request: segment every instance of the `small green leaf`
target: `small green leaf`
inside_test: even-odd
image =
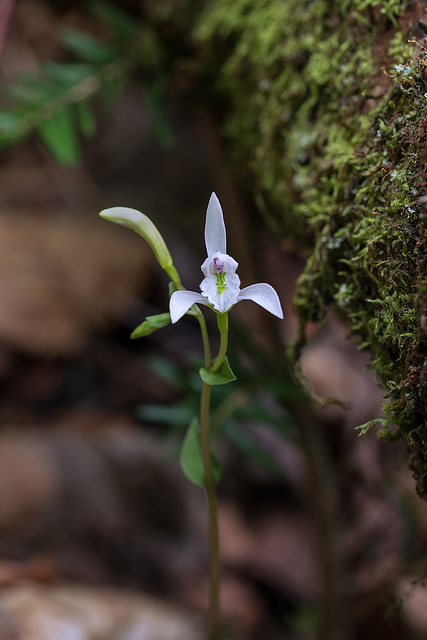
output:
[[[87,101],[81,101],[76,104],[77,115],[81,131],[85,137],[89,137],[93,136],[96,132],[97,127],[95,119],[89,105]]]
[[[168,428],[173,427],[178,427],[182,431],[183,425],[187,425],[194,414],[194,405],[185,400],[180,403],[169,405],[162,404],[158,405],[143,405],[137,408],[137,412],[138,418],[147,423],[167,426]]]
[[[39,126],[37,130],[39,135],[46,146],[58,162],[68,165],[76,163],[80,158],[80,152],[79,145],[73,124],[71,115],[69,111],[63,111],[57,113],[49,120]]]
[[[92,13],[101,20],[111,27],[117,36],[124,38],[131,38],[137,33],[138,29],[137,22],[128,14],[122,11],[113,5],[105,2],[94,0],[91,4]]]
[[[97,65],[86,63],[61,63],[50,61],[43,62],[42,70],[46,77],[51,80],[54,81],[56,86],[68,88],[79,83],[96,74],[97,70]]]
[[[151,115],[154,132],[161,146],[166,149],[170,149],[174,146],[175,140],[171,125],[166,112],[165,105],[165,99],[166,87],[161,86],[165,83],[157,81],[157,82],[144,82],[144,90],[147,106]]]
[[[181,448],[180,459],[181,468],[185,476],[193,483],[203,488],[204,486],[204,470],[198,423],[198,418],[193,418],[191,421]]]
[[[2,138],[5,135],[13,137],[16,133],[19,127],[20,118],[17,113],[5,112],[0,112],[0,134]]]
[[[114,61],[117,55],[113,48],[106,43],[82,31],[68,27],[61,30],[61,39],[68,49],[83,61],[91,63],[104,64]]]
[[[217,385],[224,385],[237,379],[233,372],[229,364],[227,356],[224,360],[219,369],[215,373],[211,373],[211,372],[202,367],[199,371],[200,376],[202,381],[212,386]]]
[[[200,439],[200,431],[197,417],[191,421],[181,448],[180,459],[181,468],[185,476],[193,483],[203,488],[205,487],[205,477],[202,453]],[[215,456],[211,453],[213,479],[215,484],[219,482],[221,475],[221,465]]]
[[[130,337],[133,339],[144,337],[150,335],[156,331],[170,324],[171,321],[169,313],[164,313],[147,317],[140,325],[135,328]]]
[[[47,102],[55,98],[58,93],[58,87],[47,77],[39,75],[37,76],[25,73],[22,73],[14,82],[7,86],[5,92],[8,98],[22,105],[37,107],[42,103]]]

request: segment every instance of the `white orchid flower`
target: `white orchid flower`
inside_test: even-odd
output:
[[[238,264],[233,258],[226,253],[226,232],[221,205],[216,195],[212,193],[207,208],[205,230],[205,242],[208,256],[201,267],[204,277],[200,285],[201,293],[184,290],[175,291],[172,295],[170,301],[170,312],[172,324],[176,322],[190,309],[193,304],[202,304],[210,306],[219,313],[226,313],[237,303],[243,300],[251,300],[279,318],[283,319],[283,313],[277,293],[271,285],[264,283],[259,283],[240,289],[240,279],[236,272]]]

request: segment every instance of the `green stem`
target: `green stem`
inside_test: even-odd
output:
[[[219,601],[220,585],[220,563],[219,540],[216,487],[213,474],[210,429],[210,416],[211,386],[203,382],[200,409],[200,438],[204,470],[204,480],[208,514],[210,570],[209,609],[208,628],[208,640],[219,640],[220,634],[220,605]],[[191,308],[199,323],[204,348],[205,366],[206,371],[218,369],[225,357],[227,349],[228,333],[228,314],[217,314],[221,339],[219,352],[213,368],[210,344],[205,319],[199,307],[195,305]],[[178,273],[172,264],[167,271],[174,285],[179,289],[183,289]]]
[[[211,357],[211,352],[209,338],[207,330],[205,318],[199,308],[195,305],[196,310],[197,308],[196,316],[199,323],[202,335],[205,359],[205,369],[210,370],[212,362]]]
[[[216,488],[213,476],[210,429],[210,416],[211,386],[203,382],[201,397],[200,412],[200,430],[201,446],[204,469],[205,491],[208,513],[210,565],[209,617],[208,622],[208,640],[219,640],[220,628],[220,605],[219,601],[220,583],[220,559]],[[197,315],[202,335],[205,357],[205,370],[212,370],[211,350],[205,320],[201,311],[197,309]],[[218,355],[217,362],[224,347],[224,341],[223,332],[228,333],[228,318],[226,324],[222,325],[220,350]],[[227,347],[227,338],[225,338],[225,351]],[[221,355],[222,361],[225,356],[225,352]]]
[[[220,572],[219,535],[218,529],[217,506],[216,489],[213,477],[211,449],[210,442],[210,414],[211,386],[203,382],[201,401],[200,421],[201,425],[201,445],[205,476],[205,493],[207,502],[208,512],[209,543],[210,557],[210,592],[208,640],[219,640],[220,614],[219,600]]]
[[[180,277],[174,265],[171,263],[165,270],[169,277],[172,283],[173,283],[177,290],[183,290],[184,288],[181,281]]]
[[[217,313],[217,320],[218,328],[220,332],[220,346],[218,354],[212,367],[210,370],[211,374],[217,372],[224,360],[226,356],[228,344],[228,313]]]

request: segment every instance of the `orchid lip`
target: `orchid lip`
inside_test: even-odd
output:
[[[224,263],[217,257],[216,256],[213,260],[213,272],[216,274],[223,274],[224,272]]]

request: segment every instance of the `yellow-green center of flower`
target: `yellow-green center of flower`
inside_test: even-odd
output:
[[[227,286],[225,280],[226,273],[224,272],[219,272],[221,273],[216,273],[214,274],[216,278],[216,283],[217,291],[218,295],[221,295],[226,290]]]

